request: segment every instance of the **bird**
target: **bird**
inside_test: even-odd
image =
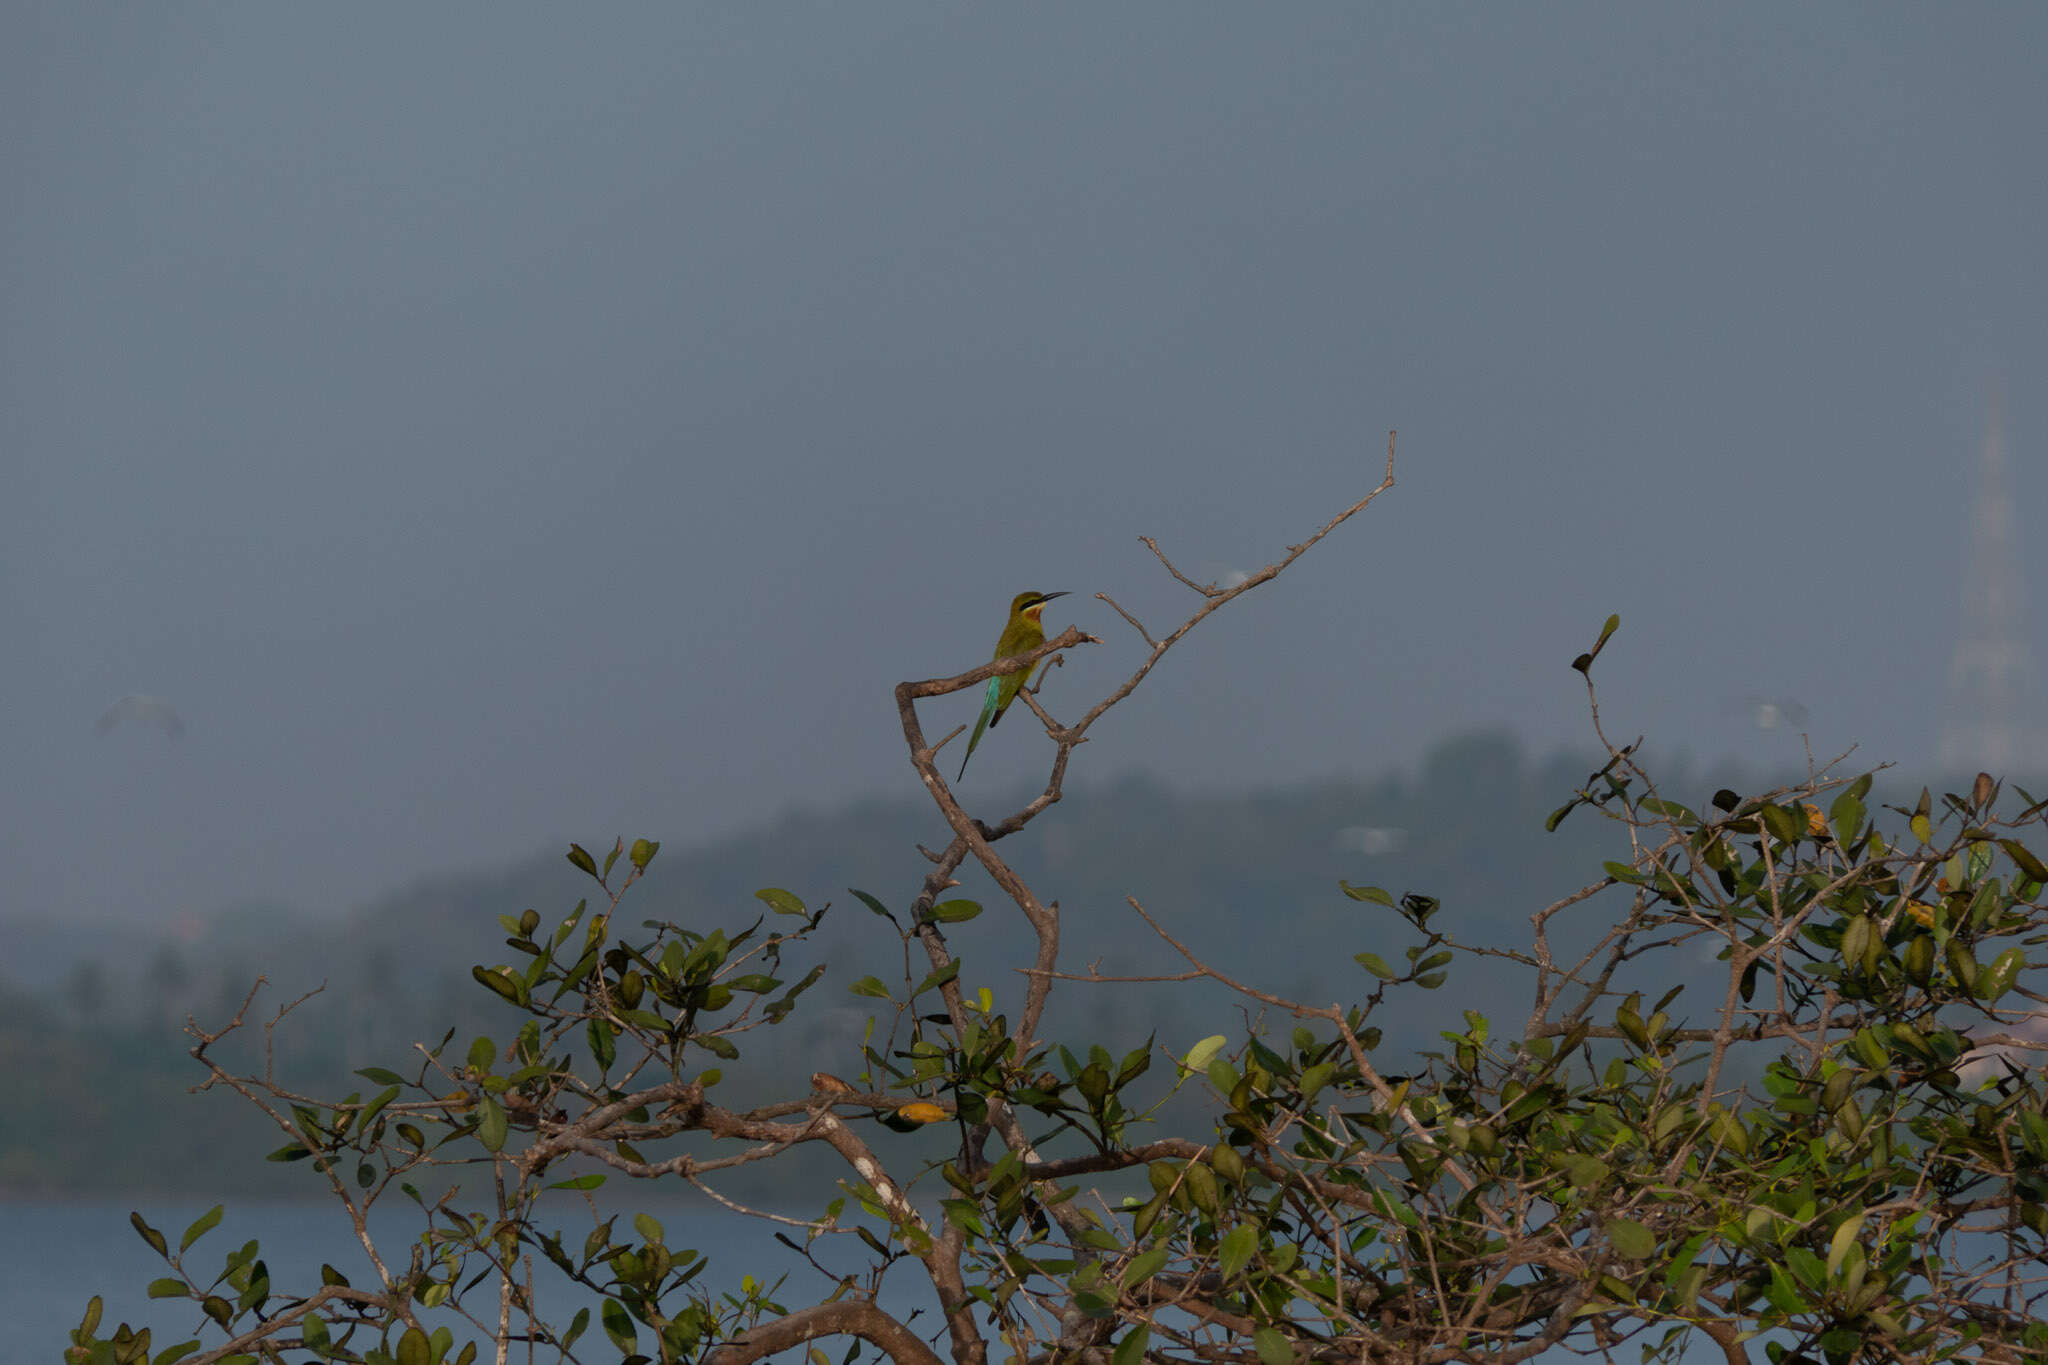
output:
[[[128,695],[113,703],[94,724],[95,733],[103,738],[125,720],[130,720],[157,728],[170,738],[176,739],[184,733],[184,723],[169,702],[159,697],[144,695]]]
[[[1044,643],[1045,633],[1040,617],[1044,607],[1053,600],[1069,594],[1065,591],[1050,593],[1027,591],[1017,595],[1012,601],[1008,618],[998,638],[993,659],[998,660],[1029,652]],[[997,724],[1027,681],[1028,668],[989,678],[983,709],[972,733],[956,782],[960,779],[985,730]]]

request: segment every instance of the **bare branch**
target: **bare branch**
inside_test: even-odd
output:
[[[826,1336],[853,1335],[877,1347],[899,1365],[942,1365],[941,1359],[909,1329],[868,1300],[846,1300],[803,1309],[739,1335],[706,1356],[706,1365],[746,1365],[773,1354]]]

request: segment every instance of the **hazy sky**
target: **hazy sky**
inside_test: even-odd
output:
[[[1455,728],[1507,723],[1543,749],[1586,739],[1583,696],[1566,664],[1614,610],[1625,625],[1602,663],[1608,719],[1703,755],[1792,756],[1796,739],[1747,731],[1727,701],[1754,691],[1803,701],[1816,742],[1916,764],[1932,754],[1985,393],[2003,378],[2017,495],[2037,494],[2048,356],[2047,6],[757,5],[83,5],[51,0],[0,17],[0,802],[9,909],[76,916],[185,914],[249,896],[338,909],[418,875],[620,832],[688,843],[791,807],[912,789],[888,688],[985,660],[1013,592],[1072,589],[1047,617],[1104,635],[1047,689],[1070,717],[1138,658],[1134,639],[1090,593],[1107,590],[1161,628],[1190,603],[1136,541],[1146,533],[1204,578],[1263,563],[1377,479],[1387,429],[1401,429],[1400,486],[1285,577],[1206,626],[1079,755],[1083,775],[1144,771],[1204,789],[1384,770]],[[978,751],[965,791],[985,799],[1040,769],[1047,746],[1014,718]],[[93,724],[126,693],[170,698],[187,733]]]

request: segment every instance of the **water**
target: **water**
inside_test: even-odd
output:
[[[176,1247],[185,1229],[212,1205],[141,1198],[120,1201],[0,1203],[0,1365],[48,1365],[59,1360],[92,1294],[104,1299],[102,1336],[121,1321],[153,1328],[152,1352],[199,1335],[200,1309],[189,1300],[149,1300],[145,1288],[170,1270],[130,1225],[129,1212],[136,1209]],[[227,1253],[253,1238],[259,1241],[275,1285],[286,1291],[318,1287],[320,1264],[331,1263],[357,1284],[374,1283],[374,1276],[345,1216],[337,1207],[317,1204],[230,1204],[220,1224],[195,1245],[186,1263],[197,1278],[211,1278]],[[768,1281],[787,1270],[790,1277],[780,1298],[791,1309],[820,1300],[834,1283],[772,1239],[776,1226],[707,1204],[677,1204],[649,1208],[663,1223],[667,1245],[701,1251],[712,1262],[693,1284],[716,1292],[735,1288],[746,1273]],[[421,1226],[409,1205],[396,1205],[372,1218],[371,1233],[388,1265],[405,1263],[410,1233]],[[543,1316],[564,1326],[582,1300],[543,1259],[535,1257],[535,1282]],[[865,1249],[849,1238],[844,1253],[820,1252],[826,1264],[852,1271]],[[589,1216],[565,1205],[557,1215],[577,1245]],[[496,1301],[481,1284],[472,1303],[473,1313]],[[474,1335],[460,1320],[449,1323],[459,1342]],[[604,1340],[594,1322],[586,1339]],[[220,1342],[217,1334],[203,1338],[210,1347]],[[782,1227],[800,1244],[801,1234]]]

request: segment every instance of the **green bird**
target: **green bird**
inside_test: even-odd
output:
[[[1026,591],[1013,598],[1007,621],[998,639],[993,658],[999,660],[1028,652],[1045,643],[1045,633],[1040,617],[1044,608],[1050,601],[1069,594],[1065,592],[1045,593]],[[984,706],[972,734],[956,782],[960,779],[985,730],[997,724],[1027,681],[1028,668],[989,678]]]

